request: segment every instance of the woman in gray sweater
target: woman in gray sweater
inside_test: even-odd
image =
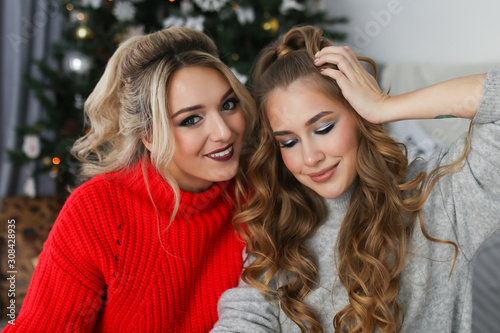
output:
[[[346,47],[334,47],[313,27],[294,28],[275,44],[264,51],[258,63],[255,84],[255,93],[261,125],[259,145],[252,157],[248,180],[253,192],[244,209],[235,218],[246,241],[248,257],[239,287],[225,292],[219,302],[219,321],[212,332],[406,332],[469,332],[471,328],[471,299],[472,261],[480,245],[500,227],[500,145],[500,71],[456,79],[403,95],[390,96],[381,92],[375,80],[360,64],[361,59]],[[404,147],[385,134],[381,124],[404,119],[436,118],[444,115],[473,119],[469,133],[447,148],[438,151],[428,160],[417,159],[408,165]]]

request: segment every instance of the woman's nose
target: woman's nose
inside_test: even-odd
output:
[[[217,115],[212,116],[210,123],[210,136],[211,140],[215,142],[222,141],[222,142],[227,141],[231,138],[231,130],[226,122],[226,120],[219,114],[215,114]]]
[[[315,166],[320,162],[324,160],[325,156],[323,152],[322,152],[320,148],[311,143],[303,143],[304,164],[311,167]]]

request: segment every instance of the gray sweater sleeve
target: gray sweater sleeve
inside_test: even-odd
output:
[[[481,102],[475,117],[472,121],[471,145],[464,168],[457,172],[443,177],[436,185],[440,192],[447,215],[454,231],[461,251],[469,261],[473,258],[481,244],[495,232],[500,226],[500,86],[500,70],[494,69],[488,72],[484,84]],[[439,165],[443,165],[457,160],[463,151],[466,137],[464,136],[449,148],[443,150],[428,162],[428,171]]]
[[[260,291],[248,285],[244,282],[240,280],[238,287],[227,290],[221,297],[218,304],[219,319],[211,333],[230,332],[266,333],[273,332],[281,332],[279,320],[279,306],[275,303],[266,300]]]

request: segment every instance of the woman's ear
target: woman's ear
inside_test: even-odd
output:
[[[149,140],[145,137],[144,137],[141,139],[144,145],[147,149],[147,150],[151,152],[152,150],[152,142],[148,141]]]

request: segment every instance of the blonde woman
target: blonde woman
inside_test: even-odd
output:
[[[255,83],[255,95],[260,118],[261,140],[249,163],[248,183],[255,194],[235,220],[242,224],[240,231],[247,243],[248,258],[240,287],[226,291],[219,304],[220,320],[212,332],[471,332],[471,301],[472,261],[480,245],[500,227],[500,148],[500,71],[456,79],[407,94],[392,97],[381,92],[375,80],[360,64],[360,58],[347,48],[334,46],[312,26],[292,29],[274,45],[265,50],[258,62]],[[411,118],[434,118],[441,115],[472,118],[471,132],[448,148],[438,151],[428,160],[415,160],[409,167],[404,148],[383,132],[382,123]]]
[[[217,300],[223,291],[236,285],[241,271],[243,246],[231,224],[234,192],[232,179],[239,171],[239,159],[246,134],[245,127],[253,125],[248,116],[253,113],[254,103],[248,91],[219,59],[214,43],[203,33],[187,28],[172,28],[125,41],[111,58],[103,75],[84,106],[91,130],[74,145],[74,153],[82,162],[82,176],[89,180],[74,190],[61,211],[45,245],[18,318],[6,327],[5,332],[208,332],[217,319]]]

